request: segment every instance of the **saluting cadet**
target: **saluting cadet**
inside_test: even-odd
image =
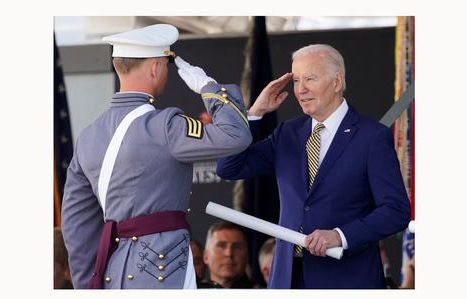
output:
[[[113,63],[120,81],[120,91],[112,97],[110,108],[80,134],[77,140],[73,158],[69,167],[65,187],[62,209],[62,228],[68,254],[74,288],[196,288],[196,281],[191,250],[189,244],[190,238],[185,212],[188,207],[193,175],[193,161],[212,159],[242,152],[251,142],[251,135],[245,115],[246,111],[237,85],[220,85],[200,68],[192,66],[179,57],[175,58],[179,75],[194,92],[200,94],[207,111],[212,117],[212,124],[204,124],[186,115],[178,108],[157,109],[156,97],[162,93],[167,79],[168,63],[176,56],[169,48],[178,38],[178,30],[172,25],[159,24],[106,37],[103,39],[113,45]]]

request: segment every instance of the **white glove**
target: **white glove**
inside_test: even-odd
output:
[[[214,79],[206,75],[203,69],[191,65],[178,56],[175,59],[175,63],[178,68],[178,72],[180,76],[185,82],[190,89],[199,94],[201,93],[201,89],[210,82],[218,83]]]

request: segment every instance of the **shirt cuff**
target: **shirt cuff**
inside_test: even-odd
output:
[[[334,230],[336,230],[339,234],[342,242],[342,246],[344,250],[348,249],[348,245],[344,234],[343,233],[340,228],[334,228]]]
[[[261,120],[262,118],[262,116],[253,116],[247,115],[248,120],[251,121]]]

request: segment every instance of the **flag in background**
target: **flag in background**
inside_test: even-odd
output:
[[[255,100],[262,90],[273,79],[268,39],[266,28],[266,17],[263,16],[253,17],[250,36],[244,51],[245,55],[245,64],[242,82],[242,91],[247,106],[251,107]],[[274,172],[270,175],[266,176],[260,176],[253,179],[244,180],[238,182],[233,193],[241,193],[242,202],[234,202],[234,206],[246,213],[274,223],[278,223],[279,209],[279,200],[277,186]],[[252,268],[251,269],[252,278],[263,287],[267,284],[264,281],[259,267],[258,256],[259,251],[263,243],[270,237],[263,234],[252,230],[248,230],[249,262]],[[253,132],[253,142],[264,139],[272,133],[277,124],[277,116],[275,111],[263,116],[261,120],[256,121],[255,129]]]
[[[411,202],[411,219],[415,220],[415,194],[414,190],[415,172],[415,127],[414,123],[415,119],[415,99],[408,108],[394,124],[394,138],[396,150],[400,162],[402,175],[404,180],[405,186]],[[415,32],[414,28],[416,19],[412,16],[405,16],[403,17],[398,17],[398,22],[396,30],[396,69],[395,92],[395,98],[398,99],[404,92],[415,80]],[[403,233],[402,248],[401,282],[406,274],[405,271],[409,268],[407,264],[414,256],[415,252],[415,235],[406,229]]]
[[[67,99],[64,81],[63,71],[59,53],[54,34],[54,173],[54,226],[60,226],[61,221],[60,217],[61,205],[61,201],[63,194],[63,190],[66,178],[67,169],[73,154],[73,144]]]

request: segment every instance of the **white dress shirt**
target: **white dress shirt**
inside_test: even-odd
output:
[[[348,110],[348,105],[344,99],[340,106],[324,121],[321,123],[325,126],[320,133],[321,136],[320,147],[319,164],[320,166],[325,156],[336,133],[339,126]],[[312,131],[319,122],[312,118]]]
[[[348,110],[348,105],[344,99],[340,106],[324,121],[322,123],[325,127],[320,131],[321,138],[320,147],[319,162],[320,166],[339,127]],[[338,228],[334,228],[339,234],[341,238],[343,248],[347,250],[348,246],[345,236],[341,230],[342,229]],[[312,118],[312,132],[318,121]]]

